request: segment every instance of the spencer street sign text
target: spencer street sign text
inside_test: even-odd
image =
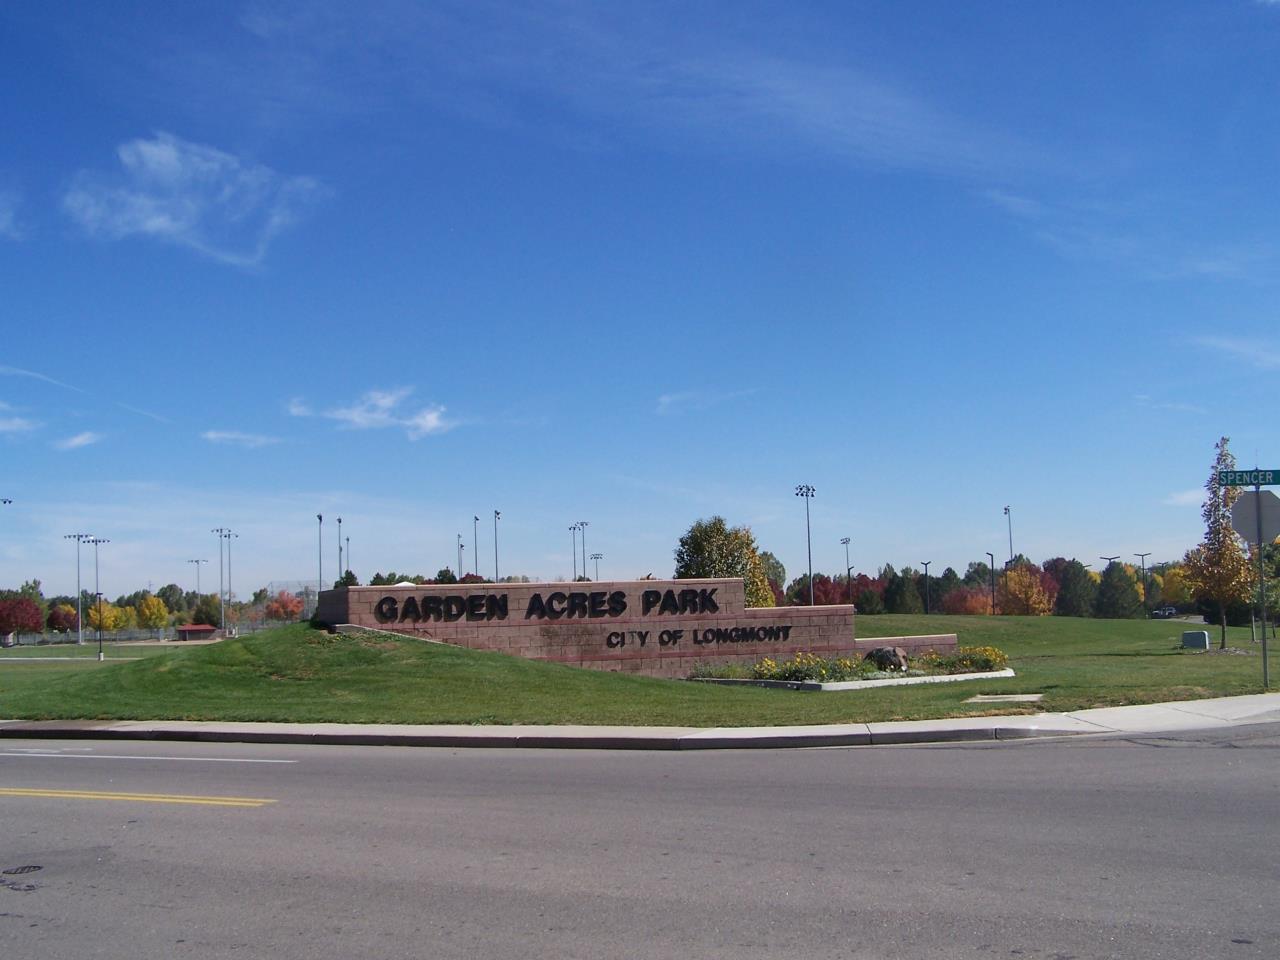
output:
[[[1280,470],[1269,470],[1255,469],[1253,470],[1227,470],[1218,472],[1217,478],[1220,485],[1229,486],[1280,485]]]

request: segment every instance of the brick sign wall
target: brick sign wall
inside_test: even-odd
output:
[[[828,656],[854,654],[886,643],[920,651],[955,647],[955,635],[854,640],[854,609],[850,606],[747,608],[741,579],[352,587],[321,592],[316,618],[327,625],[354,624],[480,649],[598,669],[627,671],[666,677],[685,677],[697,661],[753,661],[763,657],[786,658],[801,650]]]

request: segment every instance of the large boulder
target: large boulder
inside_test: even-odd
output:
[[[879,670],[894,670],[905,671],[908,667],[908,653],[900,647],[879,647],[871,650],[863,656],[864,661],[872,661]]]

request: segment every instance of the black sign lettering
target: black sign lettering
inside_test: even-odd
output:
[[[715,613],[719,612],[718,605],[714,598],[717,588],[699,590],[699,612],[704,613]]]
[[[383,596],[377,603],[374,611],[376,620],[381,623],[386,623],[395,621],[398,614],[398,603],[395,597],[388,596]]]
[[[570,618],[586,618],[588,614],[588,594],[580,592],[571,592],[569,596],[566,616]]]
[[[410,596],[405,598],[401,606],[398,622],[403,622],[408,619],[416,623],[422,619],[419,607],[416,598]]]
[[[615,591],[609,594],[608,603],[608,615],[611,617],[616,617],[625,613],[627,606],[626,594],[622,591]]]
[[[662,594],[656,590],[645,590],[642,594],[642,615],[647,615],[658,605],[662,598]]]
[[[546,614],[549,619],[556,620],[562,618],[565,614],[565,607],[568,598],[565,593],[557,591],[549,595],[546,602]]]
[[[447,622],[453,622],[461,619],[465,613],[466,605],[464,600],[461,596],[451,595],[444,598],[444,620]]]
[[[588,614],[589,618],[600,618],[606,616],[606,606],[607,594],[602,591],[589,593]]]
[[[547,619],[547,612],[545,603],[540,593],[536,593],[531,596],[525,615],[526,620],[534,618],[541,619]]]
[[[668,589],[663,594],[659,607],[659,614],[678,614],[680,611],[679,603],[674,590]]]
[[[466,599],[466,619],[469,621],[481,621],[485,619],[485,596],[481,594],[469,595]]]
[[[506,620],[508,615],[508,596],[504,594],[499,595],[491,594],[486,597],[486,619],[491,620],[495,619],[502,620]]]

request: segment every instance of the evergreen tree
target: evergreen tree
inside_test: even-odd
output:
[[[1088,617],[1093,615],[1096,602],[1097,585],[1086,569],[1079,561],[1072,559],[1058,568],[1059,588],[1054,607],[1054,614],[1061,616]]]
[[[1100,618],[1119,619],[1132,619],[1141,616],[1142,610],[1141,599],[1137,585],[1121,563],[1113,561],[1105,569],[1098,587],[1095,605],[1095,615]]]
[[[898,614],[915,614],[924,612],[920,594],[915,583],[918,574],[909,567],[904,567],[901,573],[894,572],[886,584],[884,600],[886,612]],[[893,567],[887,567],[889,571]]]

